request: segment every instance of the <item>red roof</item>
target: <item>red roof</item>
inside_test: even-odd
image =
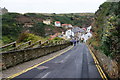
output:
[[[67,24],[62,24],[62,26],[65,26],[69,24]]]
[[[86,28],[82,28],[82,29],[86,31]]]
[[[62,24],[62,26],[67,26],[72,24]]]
[[[56,21],[56,23],[60,23],[60,21]]]

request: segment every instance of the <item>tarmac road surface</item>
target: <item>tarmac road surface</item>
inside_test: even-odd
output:
[[[80,79],[89,78],[95,78],[93,79],[97,78],[97,79],[98,80],[98,78],[100,79],[102,79],[98,70],[96,66],[95,67],[95,63],[92,56],[91,55],[89,50],[86,45],[87,44],[82,43],[78,43],[78,44],[68,51],[59,56],[36,67],[16,77],[11,80],[28,80],[26,79],[31,80],[33,80],[33,78],[35,79],[39,78],[38,79],[46,78],[50,79],[55,78],[74,78],[78,79],[82,78]]]

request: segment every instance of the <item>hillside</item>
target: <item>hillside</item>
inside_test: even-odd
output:
[[[119,24],[120,25],[119,21],[120,15],[119,6],[120,8],[120,2],[118,3],[112,3],[106,2],[100,6],[98,11],[95,14],[95,21],[93,30],[94,32],[94,38],[95,36],[94,40],[95,40],[97,44],[93,44],[96,48],[101,50],[108,56],[109,56],[113,57],[119,53],[120,53],[120,45],[119,47],[120,43],[120,34],[119,36],[120,32],[120,28]]]
[[[91,23],[93,18],[93,13],[89,14],[88,13],[84,13],[80,14],[81,13],[74,14],[76,13],[72,14],[74,13],[68,14],[49,14],[33,13],[27,13],[23,14],[17,13],[7,13],[2,16],[2,34],[3,38],[2,36],[3,43],[5,43],[6,44],[17,40],[18,36],[23,32],[26,32],[27,31],[34,34],[42,37],[46,37],[52,34],[59,33],[63,31],[65,31],[65,29],[63,28],[57,28],[54,26],[53,26],[55,21],[59,21],[63,24],[72,24],[73,26],[75,25],[84,27],[88,27]],[[53,22],[52,23],[51,25],[47,25],[42,22],[43,20],[47,20],[45,19],[49,19]],[[31,26],[32,24],[32,27],[27,27],[25,26],[26,24]]]
[[[98,57],[98,58],[102,64],[105,70],[109,76],[109,77],[113,78],[117,78],[120,77],[119,71],[120,61],[120,2],[106,2],[104,3],[100,6],[98,11],[95,14],[95,19],[93,25],[93,35],[92,39],[89,40],[89,44],[93,50],[94,52]],[[105,53],[106,57],[102,55],[104,55]]]

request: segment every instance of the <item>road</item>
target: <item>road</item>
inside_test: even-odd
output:
[[[84,43],[78,43],[78,44],[68,51],[59,56],[36,67],[16,77],[11,80],[19,80],[17,79],[24,80],[34,80],[31,78],[98,78],[102,79],[99,72],[98,71],[97,66],[96,68],[95,63],[92,56],[91,55],[88,48],[87,47]]]

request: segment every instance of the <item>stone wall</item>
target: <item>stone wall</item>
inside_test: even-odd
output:
[[[99,51],[95,50],[90,44],[89,47],[92,51],[100,63],[102,67],[107,74],[109,78],[118,78],[120,76],[119,73],[119,67],[118,62],[117,62],[109,57],[108,57],[104,54]]]
[[[8,68],[16,65],[30,60],[41,57],[42,56],[46,55],[50,53],[52,53],[56,51],[60,50],[69,46],[70,46],[70,43],[68,42],[64,44],[61,44],[53,46],[47,46],[35,48],[28,49],[24,50],[20,50],[16,51],[8,52],[0,54],[1,56],[2,54],[2,69],[7,69]]]

